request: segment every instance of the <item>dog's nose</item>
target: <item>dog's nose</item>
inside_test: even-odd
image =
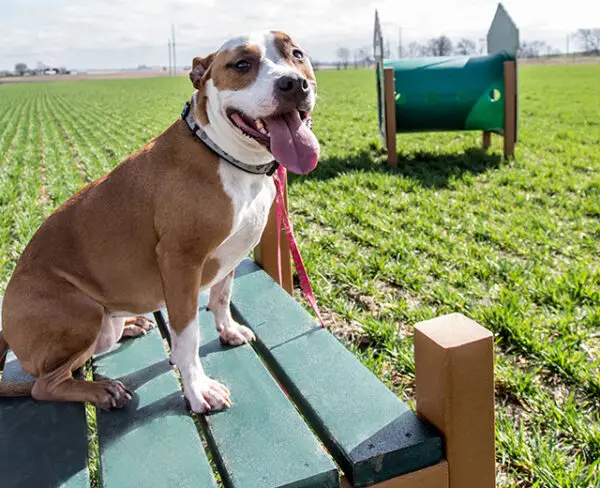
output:
[[[295,76],[287,75],[283,76],[277,80],[276,85],[277,89],[283,94],[291,96],[297,95],[298,96],[303,96],[309,92],[309,84],[307,79],[300,76]]]

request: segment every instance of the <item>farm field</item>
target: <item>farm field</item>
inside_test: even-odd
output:
[[[496,137],[489,154],[479,150],[480,132],[398,135],[399,169],[388,170],[378,137],[374,75],[371,71],[319,72],[319,99],[313,126],[323,148],[318,170],[307,176],[290,178],[290,205],[303,256],[318,299],[332,330],[397,394],[413,405],[414,375],[411,326],[420,321],[451,312],[461,312],[493,331],[496,337],[496,371],[498,484],[502,487],[600,487],[600,95],[600,65],[524,66],[519,70],[519,141],[514,162],[501,159],[501,139]],[[193,89],[186,77],[0,85],[0,293],[4,290],[18,256],[45,216],[79,188],[113,168],[121,159],[172,124]]]

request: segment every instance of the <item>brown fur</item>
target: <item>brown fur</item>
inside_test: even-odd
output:
[[[195,107],[196,113],[194,114],[199,121],[204,125],[208,125],[209,122],[207,112],[207,98],[205,94],[204,86],[206,82],[210,77],[210,66],[216,55],[216,51],[204,57],[194,57],[192,64],[192,69],[189,75],[194,87],[198,90]]]
[[[198,289],[216,276],[219,267],[210,255],[229,234],[233,221],[233,206],[218,176],[218,157],[196,140],[183,121],[178,120],[162,134],[125,160],[110,173],[90,184],[67,201],[44,222],[25,249],[8,284],[2,308],[3,337],[0,346],[10,345],[25,371],[40,378],[32,391],[36,398],[95,402],[114,385],[92,384],[71,379],[71,373],[83,364],[93,353],[105,312],[118,311],[145,313],[156,309],[164,299],[170,312],[171,326],[178,333],[196,314]],[[4,383],[0,383],[0,397],[10,393]]]
[[[307,55],[302,59],[296,58],[293,54],[293,49],[298,49],[304,52],[302,49],[291,37],[284,33],[279,31],[271,31],[274,37],[274,43],[277,50],[286,63],[298,70],[305,78],[311,81],[315,81],[315,76],[311,64],[307,60]]]
[[[212,66],[212,72],[211,76],[215,86],[219,90],[241,90],[247,88],[255,81],[258,74],[261,52],[259,46],[243,45],[230,50],[220,52],[213,61]],[[251,64],[248,71],[244,72],[234,69],[233,64],[243,59]]]

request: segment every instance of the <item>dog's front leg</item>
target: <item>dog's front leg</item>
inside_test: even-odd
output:
[[[232,318],[230,308],[231,291],[234,271],[232,271],[218,283],[211,287],[209,301],[209,309],[213,312],[215,319],[216,327],[220,335],[220,338],[223,343],[235,346],[249,342],[255,339],[254,333],[248,328],[239,324]]]
[[[181,374],[185,395],[188,400],[193,411],[199,413],[231,406],[229,390],[223,385],[207,376],[202,368],[199,357],[199,327],[196,317],[198,306],[198,294],[201,281],[202,265],[194,266],[190,260],[177,252],[164,252],[159,254],[159,264],[171,330],[171,343],[173,359]]]

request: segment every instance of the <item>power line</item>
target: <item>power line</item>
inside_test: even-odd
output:
[[[171,39],[169,39],[168,42],[168,51],[169,65],[168,63],[169,69],[169,76],[172,76],[172,62]]]
[[[177,71],[176,54],[176,50],[175,31],[174,24],[171,25],[172,35],[172,41],[173,61],[173,70],[175,76],[177,74],[176,69]]]

